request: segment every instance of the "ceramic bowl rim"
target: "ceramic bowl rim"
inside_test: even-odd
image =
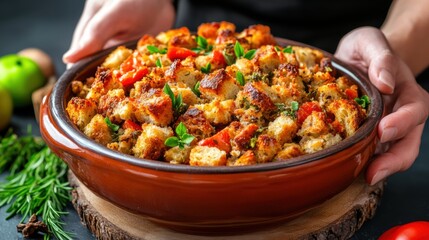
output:
[[[166,162],[138,158],[131,155],[124,154],[110,149],[90,139],[82,132],[74,126],[68,117],[64,107],[68,104],[65,100],[65,94],[71,81],[80,73],[96,62],[105,57],[118,46],[113,47],[100,51],[78,62],[64,72],[55,85],[51,93],[48,104],[49,110],[54,121],[62,132],[79,147],[93,152],[113,160],[134,165],[140,167],[160,171],[183,173],[206,174],[224,174],[269,171],[305,165],[312,162],[321,161],[328,156],[333,155],[351,147],[365,138],[375,129],[382,115],[383,109],[383,101],[381,96],[377,89],[371,84],[367,76],[336,58],[331,54],[321,50],[326,56],[331,58],[334,68],[347,75],[353,81],[370,97],[371,101],[370,107],[365,121],[356,132],[353,136],[345,139],[331,147],[312,153],[293,158],[291,161],[281,161],[245,166],[226,166],[210,167],[173,164]],[[316,48],[302,43],[286,39],[276,38],[278,44],[285,46],[288,45],[294,45]],[[120,44],[133,49],[135,48],[137,41],[132,41],[125,44]]]

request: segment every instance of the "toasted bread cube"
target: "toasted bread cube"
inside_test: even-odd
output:
[[[97,108],[96,104],[92,101],[87,99],[77,98],[79,97],[74,97],[68,102],[67,106],[66,111],[67,112],[69,117],[73,124],[74,124],[81,130],[88,124],[97,112]]]
[[[175,82],[187,84],[185,85],[190,88],[194,87],[197,82],[202,78],[203,74],[192,66],[184,66],[180,61],[176,60],[169,67],[166,71],[165,75],[169,78],[171,82]]]
[[[204,23],[199,25],[197,32],[199,36],[201,36],[205,38],[213,44],[214,41],[221,32],[225,30],[228,30],[232,32],[235,32],[235,25],[229,22],[223,21],[222,22],[218,22]]]
[[[197,104],[200,100],[198,96],[188,87],[184,84],[176,83],[178,84],[171,84],[170,87],[174,94],[177,96],[180,94],[182,95],[182,102],[188,105],[193,105]]]
[[[96,114],[86,126],[85,126],[83,131],[85,135],[99,143],[103,145],[106,145],[112,141],[112,134],[111,130],[107,124],[104,119],[106,119],[100,114]]]
[[[364,119],[364,114],[360,108],[355,101],[351,100],[342,99],[340,100],[336,100],[330,103],[327,108],[327,111],[335,115],[335,121],[338,121],[344,128],[346,137],[352,136],[356,131],[359,127],[361,123]]]
[[[167,94],[163,93],[161,89],[150,89],[148,93],[142,96],[134,102],[134,107],[135,111],[134,114],[137,120],[141,122],[145,122],[155,124],[161,126],[166,126],[172,122],[173,118],[172,102],[170,98]]]
[[[269,73],[277,69],[281,62],[279,55],[275,49],[273,45],[266,45],[258,49],[252,61],[257,66],[265,73]]]
[[[195,146],[191,151],[189,164],[192,166],[225,166],[227,161],[226,154],[226,152],[215,147],[201,146]]]
[[[291,142],[293,138],[296,134],[298,130],[298,126],[295,120],[290,117],[283,114],[282,114],[273,121],[269,123],[267,133],[270,136],[276,138],[277,141],[282,145],[285,143]]]
[[[109,117],[112,122],[120,122],[127,119],[131,118],[134,110],[133,105],[130,100],[126,97],[123,89],[114,89],[109,91],[108,91],[106,95],[103,95],[100,99],[98,106],[98,112]]]
[[[275,161],[282,161],[286,160],[303,155],[304,153],[304,152],[301,147],[301,146],[295,143],[286,143],[283,147],[283,149],[276,154],[274,162]]]
[[[306,47],[293,46],[293,51],[294,51],[298,61],[302,67],[303,66],[304,66],[308,68],[311,68],[318,64],[323,57],[323,53],[319,50],[313,49]]]
[[[338,84],[333,83],[329,83],[325,85],[323,85],[317,88],[316,99],[317,97],[320,106],[323,106],[328,104],[334,100],[336,100],[344,98],[344,97],[337,85]]]
[[[316,137],[306,136],[301,139],[300,144],[301,147],[305,153],[312,153],[316,152],[333,145],[341,141],[342,139],[340,135],[338,134],[334,135],[330,133],[327,133],[327,134]]]
[[[204,112],[199,109],[194,107],[191,107],[183,114],[177,119],[176,124],[177,125],[181,122],[185,125],[187,129],[189,134],[193,135],[196,139],[196,141],[198,141],[211,136],[215,133],[215,128],[210,124],[209,120],[205,117]]]
[[[132,154],[132,148],[134,145],[138,136],[136,133],[136,131],[130,128],[126,128],[125,130],[124,128],[124,133],[119,136],[119,142],[113,142],[108,144],[107,147],[113,150],[119,151],[119,152],[127,154]]]
[[[119,80],[112,75],[112,70],[103,67],[99,67],[96,72],[96,76],[86,97],[88,99],[90,99],[97,103],[102,95],[106,94],[109,90],[122,88],[122,85]]]
[[[233,100],[224,100],[226,101],[213,100],[212,102],[205,104],[198,104],[194,105],[194,107],[204,112],[204,114],[205,118],[209,120],[211,124],[217,125],[222,124],[226,124],[230,123],[235,109],[235,104]]]
[[[275,45],[276,43],[275,39],[274,38],[271,34],[270,29],[268,26],[257,24],[259,25],[254,25],[250,26],[246,29],[245,29],[239,34],[239,38],[245,38],[250,44],[250,48],[252,49],[256,49],[264,45]]]
[[[328,133],[330,129],[326,119],[326,114],[322,112],[313,111],[304,121],[302,124],[301,128],[298,132],[297,135],[302,137],[307,136],[317,137],[324,134]]]
[[[127,59],[132,53],[132,50],[127,48],[123,46],[119,46],[119,47],[115,49],[112,53],[109,54],[102,64],[103,67],[111,69],[115,69],[119,68],[119,67],[123,61]]]
[[[270,162],[281,148],[281,146],[274,137],[272,137],[266,134],[261,134],[257,139],[255,153],[256,154],[258,163],[263,163]]]
[[[165,152],[164,157],[167,162],[174,164],[188,164],[189,162],[189,158],[191,150],[191,147],[187,145],[185,145],[185,146],[183,149],[177,146],[172,148],[171,148]]]
[[[227,165],[230,166],[238,166],[253,165],[257,164],[256,157],[253,151],[251,150],[247,150],[244,154],[237,159],[236,159],[232,161],[228,161]]]
[[[234,99],[236,95],[239,90],[239,86],[237,84],[236,80],[232,77],[223,69],[219,69],[207,75],[201,80],[199,89],[201,93],[203,98],[210,99],[210,100],[217,99],[221,100]]]
[[[137,139],[136,143],[132,149],[132,151],[135,156],[140,158],[156,160],[163,156],[166,149],[164,143],[167,138],[174,135],[172,129],[168,127],[160,127],[150,123],[146,123],[142,125],[142,131],[140,135]]]
[[[237,94],[236,102],[240,105],[239,106],[246,109],[252,107],[256,108],[258,111],[265,112],[269,112],[277,109],[271,98],[272,96],[275,100],[275,92],[266,92],[264,87],[261,86],[266,83],[258,82],[247,82],[242,91]],[[270,93],[271,97],[268,95]]]

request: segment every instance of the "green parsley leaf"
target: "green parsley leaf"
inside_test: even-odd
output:
[[[204,73],[206,73],[206,74],[210,72],[211,68],[211,66],[210,61],[205,67],[201,67],[201,71]]]
[[[196,96],[200,97],[201,93],[199,90],[200,84],[200,82],[197,82],[192,89],[191,89]]]
[[[244,50],[240,43],[237,40],[234,46],[234,51],[237,59],[241,58],[244,54]]]
[[[117,132],[119,130],[120,126],[115,124],[110,121],[109,117],[105,117],[104,120],[105,122],[108,126],[113,132]]]
[[[164,67],[162,65],[162,63],[159,57],[156,61],[156,66],[160,68]]]
[[[289,54],[293,53],[293,51],[292,46],[289,46],[283,49],[284,54],[285,53],[289,53]]]
[[[246,85],[245,84],[245,79],[243,74],[239,71],[237,71],[236,74],[236,79],[238,83],[242,86]]]
[[[362,108],[367,109],[368,107],[371,103],[371,101],[367,95],[364,95],[359,98],[355,98],[355,100]]]
[[[250,140],[250,146],[251,148],[255,148],[257,140],[257,139],[256,135],[254,138],[253,136]]]
[[[166,139],[164,144],[169,147],[173,147],[178,146],[179,142],[179,139],[176,137],[170,137]]]
[[[174,112],[175,117],[177,117],[186,110],[187,106],[183,103],[183,98],[181,93],[179,93],[177,97],[176,97],[168,84],[169,83],[166,83],[163,89],[163,92],[167,94],[170,98],[172,102],[172,108]]]
[[[152,45],[148,45],[147,48],[149,50],[150,54],[153,54],[158,53],[163,54],[167,53],[167,49],[160,49],[157,47]]]
[[[206,49],[208,45],[207,41],[204,37],[198,36],[196,38],[197,45],[201,48],[204,49]]]
[[[256,49],[251,49],[253,50],[249,50],[244,56],[244,58],[249,59],[247,60],[252,60],[254,58],[256,51]]]
[[[296,111],[298,110],[299,106],[298,102],[294,101],[292,101],[291,104],[291,110]]]
[[[164,144],[167,146],[171,147],[175,147],[177,146],[182,149],[186,146],[184,145],[190,145],[195,138],[195,137],[187,133],[187,129],[183,122],[180,122],[177,126],[175,130],[177,137],[171,137],[167,138]]]
[[[227,53],[226,52],[224,49],[223,55],[226,62],[228,66],[229,66],[235,63],[235,59],[234,56]]]
[[[288,107],[285,104],[281,103],[276,103],[275,105],[277,106],[278,112],[280,112],[284,114],[293,118],[295,118],[296,112],[299,108],[299,103],[295,101],[292,101]]]

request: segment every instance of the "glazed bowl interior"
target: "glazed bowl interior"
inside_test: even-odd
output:
[[[332,146],[314,153],[299,156],[287,161],[282,161],[266,163],[255,165],[227,167],[226,166],[214,167],[195,166],[183,165],[143,159],[111,150],[104,146],[90,139],[81,132],[70,120],[65,110],[67,103],[71,97],[71,81],[77,79],[84,79],[94,75],[97,68],[102,63],[109,53],[113,51],[117,46],[104,50],[75,64],[61,76],[51,94],[49,105],[54,119],[57,125],[72,139],[80,146],[91,149],[95,152],[109,158],[135,165],[143,168],[154,169],[161,171],[169,171],[187,173],[232,173],[266,171],[291,167],[305,164],[321,160],[335,153],[340,152],[346,149],[365,138],[375,129],[382,115],[383,109],[383,102],[380,94],[376,88],[371,84],[367,76],[337,59],[332,54],[322,51],[326,56],[331,58],[333,67],[358,85],[363,94],[368,95],[371,101],[367,114],[367,118],[353,136],[347,138]],[[305,44],[289,40],[276,38],[278,44],[282,46],[294,45],[315,48]],[[124,45],[133,49],[136,47],[136,40]]]

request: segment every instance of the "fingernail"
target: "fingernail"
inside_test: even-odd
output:
[[[377,172],[372,179],[370,185],[373,185],[377,183],[386,178],[389,174],[388,170],[381,170]]]
[[[398,131],[396,127],[390,127],[383,129],[382,135],[380,139],[380,142],[383,143],[393,140],[396,136]]]
[[[379,74],[379,78],[381,82],[385,85],[390,88],[391,92],[393,92],[394,91],[395,83],[393,76],[388,70],[384,69],[382,69]]]

